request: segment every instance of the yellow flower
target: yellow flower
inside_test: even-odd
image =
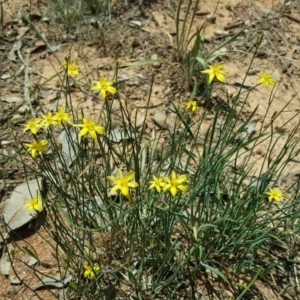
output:
[[[272,78],[272,74],[265,72],[258,74],[259,78],[258,83],[263,84],[268,88],[271,85],[273,85],[277,82]]]
[[[107,92],[111,94],[115,94],[116,93],[116,89],[112,86],[114,83],[113,81],[107,81],[107,78],[105,74],[100,81],[93,81],[93,86],[91,87],[91,91],[99,91],[103,99],[107,98],[106,97],[106,94]]]
[[[161,191],[161,189],[163,181],[164,178],[162,177],[157,177],[153,175],[153,180],[148,183],[150,184],[149,189],[153,189],[155,188],[159,194]]]
[[[85,275],[83,276],[89,278],[93,278],[95,277],[95,273],[99,271],[100,270],[100,266],[94,266],[84,265],[83,267],[85,271],[84,271],[83,275]]]
[[[269,202],[270,201],[274,200],[279,202],[280,201],[281,201],[283,197],[283,193],[281,192],[280,188],[270,188],[268,192],[265,193],[268,195]]]
[[[54,114],[53,119],[56,120],[59,125],[60,125],[62,121],[64,121],[70,123],[71,121],[70,114],[65,112],[65,109],[62,107],[60,107],[58,111]]]
[[[187,175],[181,175],[178,177],[176,176],[176,172],[174,171],[172,171],[170,176],[169,177],[165,177],[164,180],[167,182],[163,182],[161,185],[163,186],[163,190],[166,191],[170,189],[170,192],[175,198],[177,191],[178,190],[185,192],[187,191],[187,186],[181,184],[187,180]]]
[[[81,137],[87,134],[88,133],[90,134],[92,138],[96,140],[97,138],[96,132],[97,133],[103,133],[105,130],[105,128],[101,126],[96,124],[94,120],[83,118],[83,124],[78,124],[73,126],[79,127],[83,128],[80,130],[79,137]]]
[[[197,102],[198,101],[191,100],[186,103],[186,109],[188,110],[192,110],[190,111],[194,112],[198,109]]]
[[[22,125],[25,127],[23,133],[24,133],[28,130],[30,130],[33,135],[37,134],[37,132],[40,127],[41,119],[39,118],[35,118],[37,119],[31,119],[26,122],[26,124]]]
[[[210,68],[202,71],[200,72],[204,74],[209,74],[209,78],[208,83],[209,84],[212,82],[215,77],[221,82],[224,82],[225,78],[225,77],[228,73],[227,71],[223,70],[224,62],[220,62],[220,63],[215,64],[211,66],[208,67]]]
[[[32,157],[36,157],[36,154],[39,152],[44,153],[48,152],[47,151],[45,147],[48,143],[48,141],[47,140],[43,140],[39,141],[33,140],[30,144],[24,143],[25,146],[28,147],[28,152],[32,151],[31,152]]]
[[[111,176],[107,176],[107,180],[108,179],[116,184],[114,186],[111,190],[111,192],[115,192],[119,190],[122,192],[120,193],[126,197],[130,196],[129,195],[129,188],[136,188],[140,185],[137,182],[131,181],[134,177],[135,174],[134,171],[129,171],[127,175],[125,176],[123,176],[122,170],[118,169],[118,177]]]
[[[37,194],[37,196],[33,198],[32,198],[23,206],[28,207],[29,213],[32,213],[33,210],[40,212],[42,211],[43,207],[42,199],[40,194]]]
[[[49,112],[45,115],[42,114],[41,117],[42,119],[40,125],[41,128],[49,128],[51,124],[52,125],[57,126],[60,124],[58,122],[52,113],[53,112]]]
[[[68,61],[62,65],[63,68],[67,70],[67,75],[70,76],[68,75],[73,75],[77,76],[79,74],[80,70],[80,68],[75,64],[74,60],[71,60],[69,63]]]

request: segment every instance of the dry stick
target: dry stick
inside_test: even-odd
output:
[[[30,54],[26,55],[25,60],[24,60],[20,51],[19,49],[17,52],[19,57],[22,62],[24,66],[24,97],[25,103],[29,105],[31,112],[32,117],[34,118],[35,116],[31,103],[29,91],[29,76],[28,72],[29,68],[29,55]]]
[[[31,114],[34,119],[35,115],[35,114],[32,107],[31,102],[29,91],[29,77],[28,73],[29,67],[29,53],[25,58],[25,62],[24,67],[25,65],[24,76],[24,96],[25,102],[29,105],[31,110]]]
[[[282,55],[280,55],[278,51],[277,52],[276,48],[269,38],[267,34],[263,31],[264,37],[266,37],[267,40],[273,49],[276,53],[277,55],[280,59],[283,65],[286,66],[286,65],[283,59],[282,60]],[[285,44],[287,48],[288,46],[287,41],[284,39],[283,40]],[[277,33],[278,36],[282,38],[282,36]]]
[[[287,17],[289,19],[294,21],[295,22],[300,23],[300,19],[299,19],[288,14],[285,14],[284,12],[283,16]]]
[[[295,276],[296,283],[298,288],[300,287],[299,283],[298,276]],[[294,271],[296,275],[297,273],[296,266],[294,263]]]

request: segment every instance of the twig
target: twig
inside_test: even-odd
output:
[[[288,14],[284,13],[283,16],[287,17],[288,19],[292,20],[297,23],[300,23],[300,19],[299,19]]]
[[[29,71],[28,73],[29,67],[29,53],[24,59],[20,51],[18,50],[17,52],[19,57],[22,62],[24,66],[24,97],[25,103],[29,105],[31,112],[32,117],[34,118],[35,116],[35,112],[34,114],[33,108],[31,104],[29,89]]]

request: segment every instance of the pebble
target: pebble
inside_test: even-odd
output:
[[[282,77],[281,72],[280,71],[276,69],[272,74],[272,78],[277,82],[281,81]]]
[[[21,106],[18,108],[18,113],[22,115],[26,114],[25,113],[30,111],[30,109],[29,105],[25,104]]]
[[[161,63],[160,62],[156,62],[152,64],[154,66],[152,67],[159,68],[161,67]],[[154,54],[151,56],[151,60],[158,60],[158,55],[156,54]]]
[[[174,131],[175,127],[175,123],[169,118],[168,117],[165,113],[161,112],[157,112],[152,118],[155,122],[157,125],[163,129],[169,129],[170,131]]]
[[[210,14],[206,16],[206,20],[211,23],[215,23],[216,21],[216,15],[214,13],[210,13]]]

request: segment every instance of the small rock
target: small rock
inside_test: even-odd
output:
[[[30,109],[29,105],[25,104],[21,106],[18,108],[18,113],[22,115],[26,114],[25,113],[30,111]]]
[[[169,118],[168,117],[165,113],[161,112],[157,112],[152,118],[158,126],[164,129],[169,129],[170,131],[174,131],[175,125],[175,123]]]
[[[161,67],[161,63],[158,61],[158,55],[157,54],[153,54],[151,57],[151,60],[155,60],[159,62],[156,62],[152,64],[153,66],[153,67],[157,68]]]
[[[206,42],[211,42],[212,40],[213,39],[209,36],[203,35],[202,38],[203,41]]]
[[[18,278],[17,276],[13,275],[9,275],[9,280],[12,285],[18,285],[22,283]]]
[[[138,119],[136,123],[136,130],[137,130],[141,129],[144,124],[146,120],[145,121],[145,117],[141,117],[143,118]]]
[[[142,22],[141,22],[137,20],[131,20],[133,21],[129,21],[129,26],[134,27],[138,26],[139,27],[143,26],[142,25]]]
[[[259,73],[260,70],[257,68],[252,68],[248,71],[248,75],[257,75],[255,74]]]
[[[281,60],[284,66],[283,69],[283,71],[287,71],[288,69],[292,64],[292,63],[289,59],[283,58],[281,58]]]
[[[36,216],[37,212],[35,211],[29,211],[25,204],[33,197],[37,195],[41,186],[41,178],[38,178],[38,180],[33,180],[20,184],[14,189],[10,195],[10,197],[6,199],[3,203],[2,216],[1,216],[6,224],[9,231],[14,230],[24,225],[30,221]],[[43,208],[41,206],[41,211]]]
[[[174,101],[172,106],[171,104],[168,109],[168,111],[170,111],[176,113],[180,108],[179,104],[175,102]]]
[[[229,31],[217,30],[216,31],[215,29],[214,34],[218,36],[229,35]]]
[[[46,57],[46,52],[44,52],[39,55],[41,59],[45,59]]]
[[[262,155],[263,153],[261,149],[257,149],[255,153],[258,155]]]
[[[12,77],[12,75],[8,74],[3,74],[0,78],[0,79],[4,80],[8,79]]]
[[[146,80],[147,78],[147,77],[140,73],[141,74],[137,74],[137,77],[142,80]]]
[[[29,266],[33,266],[39,263],[39,260],[34,257],[31,257],[28,263],[26,264]]]
[[[278,82],[281,81],[282,77],[281,72],[280,71],[276,69],[272,74],[272,78],[276,81]]]
[[[10,255],[8,253],[4,252],[2,255],[2,256],[0,260],[0,268],[1,274],[6,275],[6,276],[9,275],[9,272],[11,268]],[[13,244],[9,244],[7,245],[11,245]]]
[[[138,83],[133,81],[128,81],[127,80],[126,85],[130,86],[134,86],[139,84]]]
[[[206,20],[211,23],[215,23],[216,19],[216,15],[212,13],[210,13],[210,14],[206,16]]]

